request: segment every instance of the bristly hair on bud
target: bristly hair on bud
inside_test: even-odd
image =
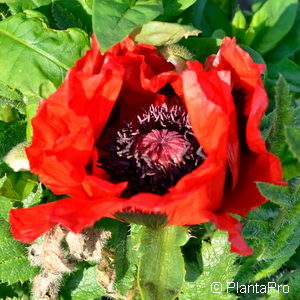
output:
[[[168,45],[160,48],[159,52],[168,60],[168,59],[170,56],[174,56],[179,57],[185,60],[192,60],[193,58],[193,56],[191,52],[184,46],[183,46],[176,44],[171,44],[173,45]]]
[[[32,292],[34,300],[52,300],[57,299],[59,290],[64,273],[69,273],[75,270],[75,261],[90,261],[99,263],[104,259],[103,254],[103,250],[106,245],[107,241],[111,236],[110,232],[93,228],[87,228],[80,233],[74,233],[58,225],[46,233],[42,242],[31,245],[28,249],[28,256],[32,265],[41,267],[41,272],[34,278]],[[67,247],[67,249],[61,245],[64,241]]]
[[[192,60],[193,56],[189,50],[185,47],[180,45],[174,44],[170,45],[168,45],[161,48],[159,51],[161,54],[166,60],[174,65],[177,72],[180,73],[187,67],[186,62],[188,60]]]

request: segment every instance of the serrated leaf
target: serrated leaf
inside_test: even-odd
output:
[[[269,142],[271,151],[282,158],[286,147],[284,142],[285,138],[284,126],[288,125],[292,125],[294,122],[294,117],[292,107],[292,96],[289,91],[289,88],[284,78],[281,75],[275,87],[275,110],[273,116],[274,117],[272,127],[271,134],[268,141]]]
[[[292,27],[296,17],[297,12],[298,0],[288,0],[283,2],[280,0],[267,0],[264,4],[254,15],[252,19],[248,29],[245,34],[243,42],[246,44],[250,45],[261,54],[264,54],[274,48],[277,43],[287,34]]]
[[[296,107],[294,111],[295,119],[295,125],[300,128],[300,106],[299,106],[297,107]]]
[[[286,138],[289,148],[295,157],[300,161],[300,130],[299,128],[295,128],[288,126],[285,129],[285,134]]]
[[[189,36],[197,36],[201,31],[189,25],[182,25],[175,23],[170,23],[154,21],[148,23],[144,25],[137,31],[135,31],[133,35],[135,39],[135,41],[143,43],[151,44],[157,46],[167,45],[176,43],[183,38],[187,38]]]
[[[273,112],[266,114],[263,117],[261,124],[260,123],[261,134],[264,140],[267,140],[269,137],[271,133],[273,121],[274,119],[274,110]]]
[[[9,215],[9,210],[13,207],[11,199],[7,198],[3,196],[0,196],[0,217],[5,218],[3,219],[7,220]]]
[[[9,47],[0,47],[0,53],[1,67],[0,80],[11,87],[18,90],[27,96],[46,97],[58,87],[64,78],[67,71],[84,52],[88,48],[89,42],[87,34],[78,29],[70,29],[66,31],[62,31],[52,30],[47,27],[43,20],[29,13],[19,13],[0,22],[0,44],[9,45]]]
[[[12,284],[18,282],[23,282],[32,278],[37,274],[37,268],[30,266],[27,256],[26,250],[24,244],[17,241],[13,240],[9,229],[9,224],[0,216],[0,281],[5,282]]]
[[[162,0],[138,0],[134,1],[128,0],[103,0],[99,1],[94,1],[93,10],[93,30],[95,33],[101,48],[101,50],[105,52],[109,47],[122,40],[132,31],[147,22],[152,20],[163,12]]]
[[[10,284],[18,282],[23,282],[33,278],[37,273],[37,269],[30,266],[27,257],[16,257],[14,258],[6,261],[2,263],[0,263],[0,279],[1,281],[10,283]]]
[[[189,300],[210,299],[214,300],[221,299],[238,299],[235,295],[226,292],[227,283],[233,282],[234,277],[238,271],[238,267],[235,263],[237,255],[230,252],[230,245],[228,242],[227,234],[225,232],[217,231],[212,235],[211,243],[202,241],[201,258],[203,266],[203,270],[198,279],[193,282],[185,282],[182,292],[182,296],[179,297],[180,300]],[[214,288],[213,283],[219,283],[214,289],[219,292],[213,294]],[[218,291],[217,287],[221,288]]]
[[[25,114],[25,105],[22,98],[22,95],[16,91],[10,88],[6,85],[1,82],[0,83],[0,108],[7,106],[12,107],[18,110],[20,113]]]
[[[105,291],[99,284],[97,281],[97,266],[81,269],[71,274],[67,280],[61,291],[61,295],[63,299],[82,300],[90,299],[90,300],[94,299],[98,299],[105,295]]]
[[[19,143],[23,142],[25,140],[26,128],[26,123],[22,121],[17,121],[9,123],[7,123],[0,121],[0,159],[4,157],[11,149]]]
[[[254,255],[244,261],[236,280],[243,284],[251,280],[256,281],[274,274],[294,254],[300,243],[300,196],[299,191],[293,189],[287,186],[280,186],[264,183],[258,183],[259,189],[263,196],[281,207],[277,210],[273,206],[268,216],[261,217],[261,211],[268,212],[267,210],[262,208],[249,214],[248,219],[243,230],[243,235],[251,241],[255,241],[254,245],[255,251]]]
[[[23,207],[25,208],[33,206],[39,204],[41,200],[43,193],[42,185],[40,183],[36,191],[31,193],[22,201],[23,203]]]
[[[24,246],[24,245],[15,241],[10,238],[9,238],[4,241],[0,243],[0,264],[7,261],[8,260],[16,258],[14,257],[24,256],[25,251]]]
[[[3,183],[0,189],[0,193],[2,197],[3,196],[10,199],[18,200],[20,198],[18,193],[14,190],[12,181],[11,174],[10,174]]]
[[[284,300],[294,300],[298,298],[300,293],[300,273],[299,271],[295,271],[297,272],[292,273],[288,280],[287,284],[289,287],[289,292],[288,294],[284,294]]]
[[[289,209],[293,207],[295,199],[290,195],[290,191],[288,186],[282,186],[270,184],[262,182],[257,182],[257,186],[260,192],[263,196],[271,201],[276,204],[282,207],[283,208],[289,208]]]
[[[130,235],[126,237],[126,242],[125,246],[120,240],[116,249],[116,258],[115,262],[116,274],[117,274],[115,284],[115,288],[118,293],[122,295],[126,295],[129,290],[133,288],[136,278],[138,259],[140,255],[139,250],[143,226],[137,225],[132,224],[131,226]],[[125,251],[121,257],[120,253],[122,250],[119,248],[123,246]]]

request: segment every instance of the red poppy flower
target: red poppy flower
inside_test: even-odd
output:
[[[205,69],[198,61],[188,62],[186,69],[181,75],[174,71],[174,66],[158,54],[155,47],[143,44],[136,44],[129,38],[110,49],[105,55],[101,54],[95,38],[91,48],[70,70],[65,81],[55,93],[41,102],[37,115],[32,121],[34,133],[31,146],[26,149],[32,172],[39,175],[41,181],[57,194],[67,194],[69,198],[29,208],[12,210],[10,216],[11,228],[15,238],[24,242],[31,242],[58,223],[76,232],[104,217],[111,217],[126,221],[145,222],[152,226],[167,224],[182,225],[196,224],[211,221],[219,228],[228,231],[233,251],[247,256],[252,253],[240,234],[241,224],[230,213],[245,216],[248,211],[256,208],[266,201],[258,192],[255,182],[260,181],[280,184],[282,176],[280,163],[277,157],[267,151],[259,130],[259,124],[269,102],[260,76],[264,66],[255,64],[247,53],[237,46],[234,39],[225,38],[217,55],[209,56]]]

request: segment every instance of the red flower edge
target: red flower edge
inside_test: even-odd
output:
[[[26,149],[32,172],[40,175],[40,180],[57,194],[66,194],[71,197],[25,209],[12,209],[10,216],[11,229],[15,238],[28,244],[57,224],[61,224],[75,232],[80,232],[84,227],[92,225],[102,217],[113,217],[116,212],[127,210],[167,215],[168,224],[181,225],[197,224],[210,221],[214,222],[218,228],[228,231],[233,251],[247,256],[253,252],[246,244],[241,235],[241,225],[230,213],[239,214],[245,216],[247,212],[258,207],[266,201],[258,192],[255,182],[261,181],[283,185],[281,167],[278,158],[267,151],[259,130],[259,124],[267,106],[267,96],[260,76],[264,66],[255,64],[247,53],[237,46],[234,39],[225,38],[217,55],[210,56],[206,63],[206,71],[199,62],[188,62],[186,70],[181,75],[173,71],[173,67],[157,54],[155,47],[142,44],[135,45],[129,38],[110,49],[104,56],[100,53],[97,41],[93,39],[92,49],[71,68],[64,82],[58,90],[48,98],[42,101],[37,114],[32,123],[34,133],[31,146]],[[127,182],[115,183],[109,182],[104,171],[94,166],[101,153],[98,148],[99,136],[101,141],[107,123],[113,116],[113,108],[117,107],[119,111],[118,118],[114,120],[113,126],[118,127],[123,120],[129,121],[152,104],[170,103],[179,99],[184,105],[189,115],[194,134],[207,155],[205,161],[195,170],[181,178],[176,185],[170,188],[168,193],[162,196],[149,193],[141,193],[125,199],[119,196],[126,186]],[[159,91],[166,85],[172,86],[175,93],[172,99]]]

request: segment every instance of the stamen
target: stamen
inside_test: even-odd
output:
[[[174,106],[170,108],[165,104],[161,106],[151,105],[148,111],[141,115],[137,116],[137,125],[127,124],[120,130],[111,136],[112,142],[105,148],[106,154],[99,161],[99,167],[103,168],[110,176],[112,182],[128,181],[128,186],[123,192],[123,197],[128,197],[141,192],[148,192],[158,194],[164,194],[168,192],[168,188],[176,184],[180,178],[190,172],[201,164],[206,157],[202,149],[198,143],[192,131],[188,116],[182,106]]]

